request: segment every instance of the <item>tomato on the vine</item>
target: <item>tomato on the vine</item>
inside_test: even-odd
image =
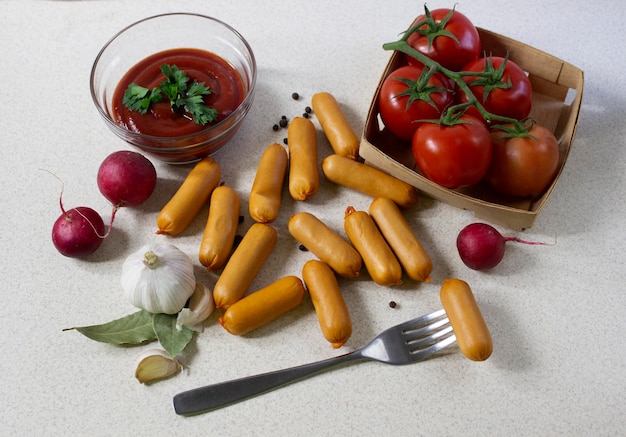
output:
[[[491,135],[493,146],[493,155],[491,164],[486,176],[486,182],[495,190],[503,194],[523,197],[537,195],[547,188],[554,179],[558,170],[560,159],[558,142],[554,135],[545,127],[535,124],[526,135],[518,136],[510,136],[507,132],[500,130],[494,130]]]
[[[532,104],[532,87],[530,81],[524,71],[514,62],[507,58],[492,56],[474,60],[463,68],[463,72],[478,72],[484,74],[480,76],[467,75],[463,77],[463,81],[467,83],[473,95],[486,110],[493,114],[518,120],[528,117]],[[464,92],[458,92],[459,102],[468,102],[468,97]],[[468,109],[470,115],[481,116],[474,106]]]
[[[483,122],[479,119],[469,115],[463,114],[450,124],[423,123],[416,131],[412,140],[412,149],[415,160],[419,168],[425,177],[446,188],[454,189],[476,184],[483,179],[490,165],[492,154],[492,145],[489,131]]]
[[[481,44],[480,37],[476,28],[469,18],[453,9],[442,8],[430,11],[425,6],[425,13],[416,18],[412,25],[416,25],[422,21],[426,22],[407,38],[407,43],[416,50],[437,62],[442,66],[453,71],[458,71],[465,65],[479,57],[481,53]],[[407,55],[407,59],[410,64],[422,64],[414,58]]]
[[[439,73],[430,74],[421,66],[414,66],[410,65],[398,68],[388,75],[382,83],[378,99],[380,116],[389,131],[399,138],[405,141],[411,141],[414,132],[424,120],[439,119],[441,112],[453,102],[452,84],[446,77]]]

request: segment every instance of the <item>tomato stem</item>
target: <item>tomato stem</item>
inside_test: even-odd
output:
[[[501,125],[494,125],[490,127],[493,129],[497,129],[505,132],[504,138],[509,138],[520,137],[529,138],[535,141],[537,141],[536,137],[530,134],[531,129],[535,125],[536,121],[529,117],[518,121],[517,119],[513,124]]]
[[[407,78],[399,77],[392,78],[406,84],[406,90],[396,95],[395,98],[403,97],[407,97],[407,101],[406,106],[407,110],[414,101],[421,100],[427,103],[434,108],[437,108],[437,106],[431,97],[431,93],[442,92],[452,92],[449,89],[427,84],[435,72],[428,68],[424,68],[416,81]]]
[[[454,13],[455,7],[453,7],[447,15],[438,23],[432,16],[428,7],[424,4],[425,13],[425,17],[423,20],[412,26],[409,32],[407,32],[405,40],[413,33],[418,33],[427,37],[429,50],[430,49],[435,38],[439,36],[445,36],[451,38],[458,44],[459,42],[457,37],[452,33],[446,30],[445,27],[448,22]],[[426,25],[427,29],[421,29]]]
[[[492,73],[460,72],[456,72],[447,68],[410,46],[407,41],[410,35],[422,26],[427,23],[427,19],[417,23],[406,31],[400,40],[383,44],[384,50],[401,52],[414,58],[425,66],[431,74],[438,72],[455,82],[459,88],[468,97],[468,102],[463,104],[452,106],[446,112],[447,121],[453,119],[451,112],[464,110],[470,106],[474,106],[485,120],[489,122],[497,121],[506,124],[512,124],[519,127],[521,123],[515,119],[494,114],[487,111],[478,99],[472,93],[467,83],[463,80],[463,76],[479,76],[487,78]],[[497,125],[493,128],[500,128],[501,125]]]

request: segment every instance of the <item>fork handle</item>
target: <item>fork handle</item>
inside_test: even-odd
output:
[[[286,385],[316,374],[340,364],[365,358],[358,351],[353,352],[316,362],[270,372],[201,387],[180,393],[174,396],[173,401],[175,412],[180,415],[192,415],[217,409],[252,397]]]

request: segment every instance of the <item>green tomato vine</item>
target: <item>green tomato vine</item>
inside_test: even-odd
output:
[[[416,23],[407,30],[399,40],[383,44],[383,49],[389,51],[395,51],[403,53],[414,58],[424,65],[424,77],[419,79],[425,83],[434,73],[440,73],[456,83],[459,88],[468,98],[467,102],[451,106],[443,112],[441,118],[438,122],[443,125],[451,125],[464,122],[460,118],[467,108],[474,106],[486,121],[493,123],[489,128],[504,130],[511,136],[527,136],[535,122],[530,118],[519,120],[494,114],[486,110],[480,101],[472,93],[468,84],[463,80],[463,76],[474,76],[478,78],[471,84],[484,86],[486,95],[492,90],[498,88],[509,88],[511,85],[510,81],[506,82],[502,81],[504,68],[508,59],[508,53],[500,67],[495,69],[489,59],[484,72],[467,72],[461,71],[457,72],[444,67],[434,60],[410,46],[406,40],[414,33],[424,34],[420,29],[425,25],[432,29],[432,18],[428,17]]]

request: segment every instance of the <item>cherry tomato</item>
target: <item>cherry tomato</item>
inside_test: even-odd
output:
[[[465,65],[479,57],[481,53],[481,43],[477,29],[467,17],[459,12],[445,8],[430,11],[425,7],[425,14],[420,16],[414,21],[414,25],[421,21],[427,20],[427,23],[422,26],[407,39],[407,43],[416,50],[437,62],[442,66],[454,71],[458,71]],[[412,57],[406,56],[409,64],[422,64]]]
[[[446,77],[439,73],[426,77],[423,66],[402,66],[389,74],[382,84],[378,99],[380,116],[391,133],[405,141],[411,141],[413,134],[422,122],[418,120],[439,119],[441,113],[453,100],[452,85]]]
[[[416,131],[412,140],[412,149],[415,160],[419,168],[425,177],[442,186],[451,189],[473,185],[483,179],[490,165],[492,153],[492,145],[489,131],[483,122],[477,118],[466,114],[461,116],[456,124],[447,125],[432,123],[424,123]]]
[[[519,66],[509,59],[504,64],[505,58],[492,56],[494,57],[480,58],[464,66],[463,71],[488,73],[486,77],[470,76],[464,76],[463,80],[468,84],[472,93],[488,112],[501,116],[521,120],[529,116],[532,104],[532,86],[526,74]],[[468,102],[467,94],[459,91],[459,102]],[[473,107],[467,110],[470,115],[480,116],[478,111]]]
[[[506,195],[519,196],[533,196],[542,192],[554,179],[558,170],[560,158],[558,142],[554,135],[545,127],[535,124],[528,133],[531,137],[526,136],[509,138],[504,131],[496,130],[492,132],[493,155],[491,164],[486,176],[487,183],[495,190]]]

